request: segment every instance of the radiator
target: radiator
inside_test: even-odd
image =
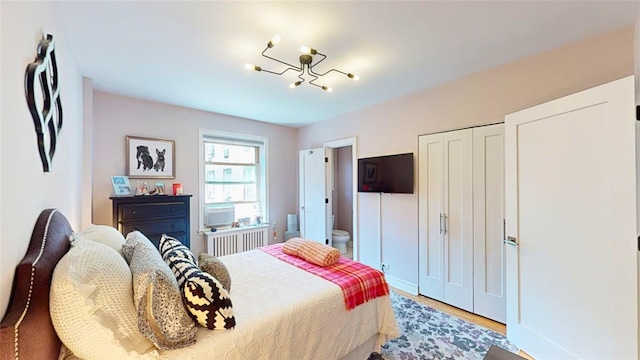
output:
[[[250,250],[260,247],[268,245],[268,235],[269,225],[253,227],[244,229],[242,228],[222,230],[215,232],[205,232],[206,238],[206,244],[205,251],[209,254],[217,257]]]

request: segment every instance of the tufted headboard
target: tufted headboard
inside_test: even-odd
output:
[[[49,314],[49,295],[52,276],[53,271],[58,262],[70,248],[69,238],[73,230],[65,217],[57,209],[46,209],[40,215],[36,221],[26,255],[16,268],[9,305],[6,313],[0,325],[0,359],[57,359],[60,351],[61,342],[56,333]]]

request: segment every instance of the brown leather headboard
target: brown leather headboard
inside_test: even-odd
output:
[[[48,209],[43,211],[37,219],[26,255],[16,268],[10,301],[6,314],[0,325],[0,359],[58,359],[61,343],[54,329],[49,313],[49,294],[53,270],[61,258],[70,248],[69,237],[72,233],[72,229],[65,217],[57,209]]]

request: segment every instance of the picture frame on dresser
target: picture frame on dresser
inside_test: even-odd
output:
[[[129,178],[140,179],[175,179],[175,141],[164,139],[133,136],[126,135],[126,174]]]
[[[131,195],[131,188],[129,180],[126,176],[111,176],[111,180],[114,191],[114,196],[126,196]]]

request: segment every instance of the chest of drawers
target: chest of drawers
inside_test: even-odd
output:
[[[150,239],[157,248],[161,235],[165,233],[179,240],[188,247],[190,246],[190,195],[164,196],[144,196],[110,197],[113,205],[113,226],[125,236],[131,231],[138,230]]]

